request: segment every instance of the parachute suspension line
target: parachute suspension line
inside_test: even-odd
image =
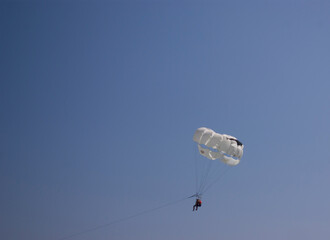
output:
[[[203,183],[204,184],[201,184],[199,191],[201,193],[202,193],[204,188],[210,183],[210,180],[214,179],[214,177],[217,173],[219,169],[217,168],[218,167],[213,165],[210,169],[209,173],[208,173],[207,177]]]
[[[201,181],[200,186],[198,192],[198,193],[202,193],[201,192],[204,186],[207,182],[208,177],[210,170],[212,166],[212,161],[208,161],[206,168],[204,172],[203,177]]]
[[[231,168],[232,167],[229,167],[224,170],[225,171],[217,172],[219,173],[215,175],[215,179],[202,189],[202,193],[205,193],[206,192],[213,186],[223,178]]]
[[[221,175],[225,172],[228,166],[224,166],[216,165],[211,169],[211,171],[208,178],[211,181],[206,181],[202,188],[201,188],[200,192],[203,192],[205,188],[206,188]]]
[[[176,204],[188,199],[196,196],[196,194],[193,195],[188,197],[187,197],[174,201],[168,203],[160,206],[137,213],[130,216],[124,217],[113,221],[106,224],[100,225],[77,233],[60,238],[57,240],[65,240],[73,238],[81,235],[111,226],[120,222],[123,222],[142,215],[147,214],[154,211]]]
[[[226,170],[216,179],[208,185],[206,189],[202,191],[202,195],[203,194],[207,191],[217,182],[225,176],[225,174],[229,172],[229,170],[233,167],[228,167],[230,168],[226,168]]]
[[[198,186],[196,192],[197,196],[200,192],[201,186],[205,180],[205,177],[209,163],[209,162],[201,160],[202,159],[197,159],[197,172],[199,173]]]
[[[196,195],[198,192],[198,165],[197,156],[198,152],[197,154],[197,148],[196,150],[195,146],[193,146],[194,148],[194,154],[195,170],[195,174],[196,190]]]

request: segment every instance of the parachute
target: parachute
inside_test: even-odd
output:
[[[201,157],[199,167],[196,159],[196,197],[199,197],[221,177],[225,173],[221,169],[227,166],[235,166],[240,163],[240,161],[243,155],[243,151],[244,145],[236,138],[230,135],[217,133],[211,129],[204,127],[196,129],[193,139],[197,144],[199,155]],[[214,165],[225,165],[220,167],[222,168],[219,170],[219,166]],[[198,178],[198,172],[200,172],[200,178]],[[209,173],[213,171],[211,170],[214,169],[212,174]],[[213,177],[213,179],[208,179]],[[221,161],[214,161],[219,160]]]

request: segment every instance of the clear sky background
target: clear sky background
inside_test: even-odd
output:
[[[87,240],[121,239],[154,240],[182,239],[271,240],[285,239],[296,240],[327,239],[330,235],[330,126],[330,1],[242,1],[175,1],[59,2],[1,1],[0,7],[0,238],[8,240],[53,240],[120,219],[192,195],[195,189],[193,156],[195,145],[191,139],[196,128],[203,126],[235,136],[245,144],[244,155],[240,165],[234,168],[203,197],[203,207],[196,213],[192,212],[193,199],[188,200],[72,239]]]

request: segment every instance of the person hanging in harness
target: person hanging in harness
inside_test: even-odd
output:
[[[193,207],[193,211],[197,210],[195,211],[197,211],[199,206],[200,208],[202,205],[202,201],[198,198],[197,198],[194,206]]]

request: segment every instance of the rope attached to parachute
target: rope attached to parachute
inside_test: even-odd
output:
[[[73,238],[81,235],[111,226],[120,222],[123,222],[142,215],[147,214],[152,212],[178,203],[188,199],[196,196],[196,194],[193,195],[182,199],[181,199],[174,201],[168,203],[151,209],[145,210],[135,214],[125,217],[115,220],[109,223],[97,226],[80,232],[75,233],[71,235],[66,236],[58,239],[56,240],[65,240]]]

